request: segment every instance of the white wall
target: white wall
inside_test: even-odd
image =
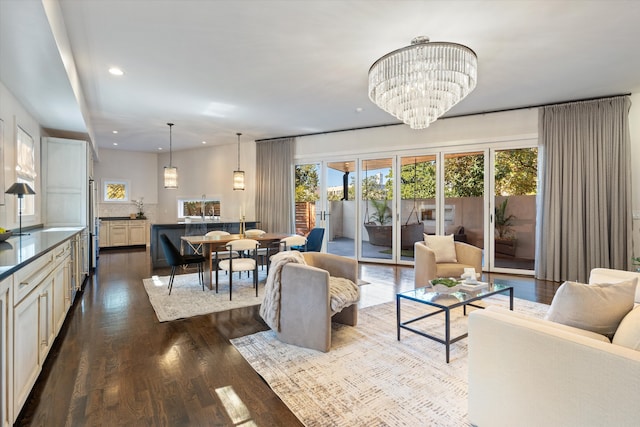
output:
[[[143,197],[145,214],[150,221],[154,220],[156,208],[158,201],[158,184],[156,170],[158,158],[157,153],[147,153],[105,149],[100,149],[100,161],[94,163],[94,179],[98,187],[98,216],[105,217],[112,216],[128,216],[132,213],[137,213],[137,208],[133,202],[103,202],[104,198],[103,189],[105,180],[127,180],[130,185],[130,199],[137,200]]]
[[[296,158],[300,160],[329,158],[337,156],[372,153],[396,153],[400,151],[421,148],[456,146],[519,139],[531,138],[537,136],[537,109],[525,109],[512,111],[438,120],[425,130],[413,130],[404,125],[390,126],[300,137],[296,138]]]
[[[2,171],[4,179],[4,189],[1,189],[5,204],[0,206],[0,227],[8,229],[18,229],[19,221],[17,210],[17,200],[15,196],[3,192],[16,181],[16,174],[15,170],[16,162],[16,130],[18,125],[34,139],[35,150],[36,170],[40,171],[40,145],[41,133],[39,124],[17,100],[9,90],[0,81],[0,118],[3,122],[3,135],[0,135],[2,158]],[[35,216],[23,216],[22,221],[23,227],[41,224],[41,198],[36,195],[27,197],[35,197]],[[37,194],[41,192],[41,175],[36,177],[34,190]]]

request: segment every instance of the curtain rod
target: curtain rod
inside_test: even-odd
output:
[[[631,95],[631,93],[624,93],[626,94],[613,95],[573,100],[547,104],[540,104],[527,106],[485,111],[481,112],[456,115],[442,118],[437,120],[442,120],[479,115],[528,109],[562,105],[567,104],[605,99]],[[384,127],[406,125],[403,123],[388,123],[390,124],[385,124],[361,127],[350,128],[327,131],[303,134],[261,139],[255,140],[256,143],[292,138],[329,134],[335,133],[378,128]]]

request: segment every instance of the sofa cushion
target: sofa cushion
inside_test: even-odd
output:
[[[545,319],[555,322],[591,331],[607,336],[612,337],[621,321],[633,308],[636,283],[636,279],[626,281],[614,284],[585,284],[567,281],[557,290]]]
[[[435,259],[436,263],[456,263],[457,261],[454,239],[453,235],[448,235],[444,236],[438,235],[429,235],[425,234],[424,238],[426,246],[433,250],[435,254]]]
[[[640,305],[627,314],[623,319],[617,329],[613,338],[613,344],[619,345],[636,350],[640,351]]]

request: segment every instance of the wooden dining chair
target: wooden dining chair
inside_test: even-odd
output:
[[[221,251],[216,248],[212,248],[211,253],[209,259],[210,281],[211,284],[214,265],[217,270],[219,266],[213,262],[217,260],[222,260],[232,258],[237,258],[241,255],[236,251],[231,251],[225,250]],[[225,231],[219,230],[213,230],[205,234],[205,237],[213,237],[226,236],[231,234]]]
[[[229,272],[229,296],[232,301],[233,272],[243,272],[241,271],[253,272],[253,279],[256,295],[258,297],[258,249],[260,245],[258,241],[251,239],[240,239],[229,242],[226,246],[228,251],[235,251],[239,253],[246,253],[245,257],[235,258],[231,257],[227,259],[221,260],[216,259],[215,261],[219,268],[216,271],[216,294],[218,290],[219,281],[218,276],[218,270],[223,270]]]

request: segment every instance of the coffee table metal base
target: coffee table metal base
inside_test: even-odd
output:
[[[509,309],[513,311],[513,287],[504,287],[504,288],[467,299],[451,305],[443,305],[413,298],[406,295],[409,293],[400,293],[396,295],[397,333],[397,340],[400,341],[402,328],[445,345],[446,353],[446,363],[450,362],[450,346],[456,342],[467,337],[468,332],[452,338],[450,329],[451,310],[462,306],[464,315],[467,316],[466,307],[469,306],[482,309],[485,307],[473,304],[473,302],[495,294],[509,292]],[[445,335],[444,339],[427,333],[409,326],[410,324],[441,313],[445,314]],[[424,315],[401,322],[401,300],[404,299],[417,302],[436,308],[437,310]]]

